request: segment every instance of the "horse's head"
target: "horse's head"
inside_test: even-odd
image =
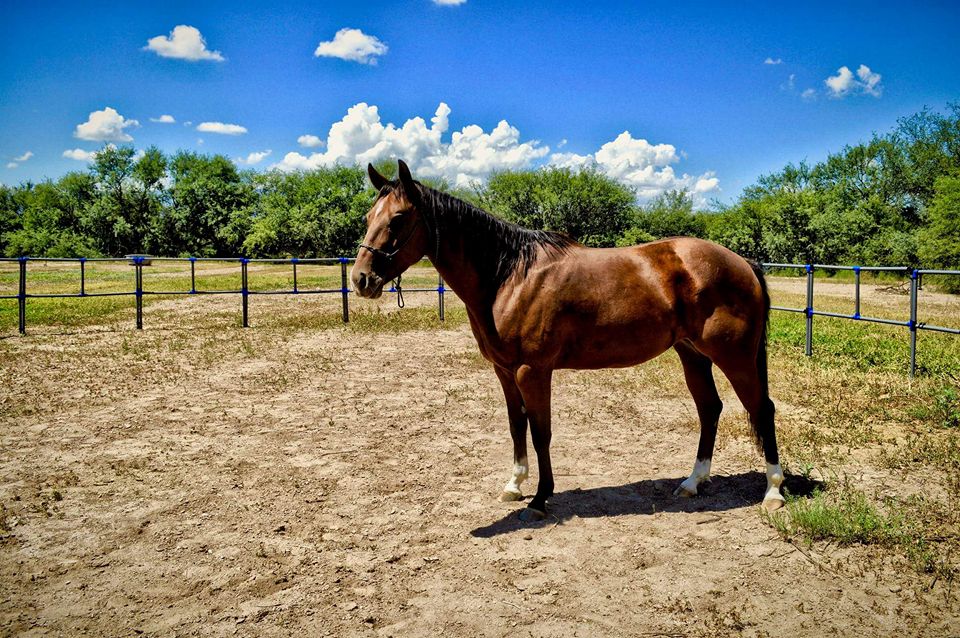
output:
[[[390,181],[378,172],[372,164],[368,165],[368,174],[372,184],[380,193],[366,217],[367,231],[358,253],[350,276],[355,290],[361,297],[376,298],[380,296],[386,282],[397,277],[427,253],[430,234],[422,209],[421,187],[412,177],[407,165],[401,159],[398,163],[398,180]]]

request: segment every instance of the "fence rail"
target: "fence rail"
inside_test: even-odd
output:
[[[18,303],[18,326],[20,334],[26,334],[26,304],[28,299],[135,296],[136,318],[136,329],[143,329],[143,297],[152,295],[161,296],[229,295],[236,294],[241,296],[242,325],[249,328],[249,296],[254,295],[293,295],[338,294],[342,296],[342,319],[344,323],[349,322],[349,295],[352,291],[347,276],[347,264],[356,260],[348,257],[322,258],[254,259],[243,258],[157,257],[136,255],[122,258],[0,258],[0,263],[19,262],[19,283],[17,295],[0,295],[0,299],[16,299]],[[27,293],[28,263],[32,261],[41,262],[66,262],[79,264],[80,288],[77,293]],[[86,266],[88,262],[101,263],[128,263],[134,267],[133,290],[106,292],[87,292],[86,287]],[[190,263],[190,290],[146,290],[144,284],[143,269],[155,262]],[[237,263],[240,267],[241,287],[237,289],[211,290],[197,289],[196,262]],[[261,263],[273,265],[290,265],[292,269],[293,285],[291,289],[277,290],[250,290],[248,267],[250,263]],[[303,289],[298,284],[298,265],[340,265],[340,288]],[[445,320],[445,307],[444,296],[447,291],[442,278],[438,275],[437,287],[399,288],[392,284],[385,292],[401,295],[405,293],[436,292],[438,296],[438,313],[440,320]]]
[[[347,257],[270,259],[185,257],[181,258],[134,255],[122,258],[0,258],[0,263],[19,263],[18,291],[16,295],[0,295],[0,299],[17,299],[19,334],[26,334],[26,305],[28,299],[135,296],[137,330],[143,328],[143,297],[153,295],[173,296],[210,295],[241,295],[242,327],[249,327],[249,296],[254,295],[294,295],[339,294],[342,298],[342,320],[349,323],[349,295],[352,291],[347,276],[347,264],[355,260]],[[918,321],[918,293],[924,275],[960,276],[960,270],[912,269],[905,267],[879,267],[814,264],[762,263],[764,269],[800,269],[806,274],[806,308],[771,306],[772,310],[804,314],[806,319],[805,355],[813,356],[813,317],[819,316],[905,327],[909,329],[909,369],[911,377],[915,375],[917,334],[920,330],[960,335],[960,329],[934,325]],[[901,273],[910,277],[909,320],[895,320],[861,315],[861,272],[890,272]],[[855,280],[854,313],[846,314],[814,309],[814,274],[815,270],[838,271],[853,271]],[[27,293],[28,264],[32,261],[78,263],[81,287],[77,293]],[[126,263],[134,267],[133,290],[89,293],[86,288],[86,267],[87,263]],[[153,263],[190,263],[190,290],[145,290],[143,268]],[[237,263],[240,267],[241,285],[240,289],[205,290],[197,288],[197,262]],[[258,263],[274,265],[289,265],[292,270],[293,288],[278,290],[250,290],[248,265]],[[340,265],[340,288],[302,289],[298,283],[298,265],[331,265]],[[400,295],[404,292],[437,292],[439,318],[444,321],[446,288],[442,277],[438,276],[437,287],[402,288],[402,292],[392,285],[386,292]]]
[[[952,334],[960,334],[960,329],[931,325],[918,321],[918,295],[923,275],[947,275],[960,276],[960,270],[913,269],[905,267],[885,267],[845,266],[818,264],[801,264],[761,263],[765,269],[800,269],[806,272],[806,308],[771,306],[771,310],[800,313],[806,316],[805,341],[805,356],[813,356],[813,316],[820,316],[906,327],[909,329],[909,372],[911,377],[916,375],[916,357],[917,331],[922,330]],[[910,276],[910,285],[909,320],[901,321],[861,315],[861,272],[898,272]],[[814,309],[814,270],[843,271],[853,271],[855,282],[854,314],[846,314],[823,311]]]

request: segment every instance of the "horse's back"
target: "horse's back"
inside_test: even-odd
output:
[[[633,365],[658,355],[680,340],[697,340],[712,329],[717,332],[756,321],[757,300],[763,293],[749,263],[724,247],[696,238],[673,238],[632,247],[604,249],[577,247],[558,255],[547,255],[509,285],[493,307],[499,333],[520,358],[552,367],[592,368]]]

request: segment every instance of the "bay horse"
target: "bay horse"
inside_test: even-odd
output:
[[[400,160],[397,180],[388,180],[368,164],[368,175],[379,196],[366,216],[367,229],[350,275],[355,291],[364,298],[379,298],[385,285],[426,255],[446,282],[463,301],[481,354],[492,363],[505,397],[514,450],[512,475],[501,494],[501,501],[522,500],[521,484],[528,476],[526,433],[529,426],[540,476],[536,494],[520,515],[522,521],[543,520],[554,486],[550,455],[551,429],[551,378],[555,369],[591,369],[632,366],[653,358],[672,347],[677,352],[700,419],[700,440],[692,473],[677,488],[674,495],[691,497],[708,477],[722,404],[712,374],[714,363],[725,374],[748,414],[757,445],[765,455],[767,486],[762,506],[771,511],[785,502],[779,490],[784,477],[779,463],[774,424],[774,405],[768,394],[766,332],[770,301],[761,269],[724,247],[696,238],[672,238],[626,248],[589,248],[559,233],[526,229],[498,218],[470,204],[414,180],[406,164]]]

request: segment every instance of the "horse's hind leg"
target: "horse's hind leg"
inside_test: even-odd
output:
[[[495,366],[496,373],[501,384],[505,397],[511,434],[513,442],[513,470],[511,478],[506,484],[500,497],[500,501],[517,501],[522,499],[521,483],[528,478],[528,465],[526,437],[528,424],[528,420],[522,397],[513,373]]]
[[[769,511],[777,510],[785,503],[780,490],[783,479],[783,473],[780,465],[774,423],[775,408],[762,379],[755,360],[743,360],[736,356],[733,360],[715,359],[715,361],[730,381],[738,397],[748,413],[757,442],[764,454],[766,465],[767,486],[762,506]]]
[[[686,382],[695,402],[701,426],[698,450],[692,473],[675,491],[675,495],[687,497],[696,495],[698,485],[709,479],[711,462],[719,418],[723,405],[717,392],[712,372],[712,363],[710,359],[685,342],[679,342],[674,346],[682,362]]]

